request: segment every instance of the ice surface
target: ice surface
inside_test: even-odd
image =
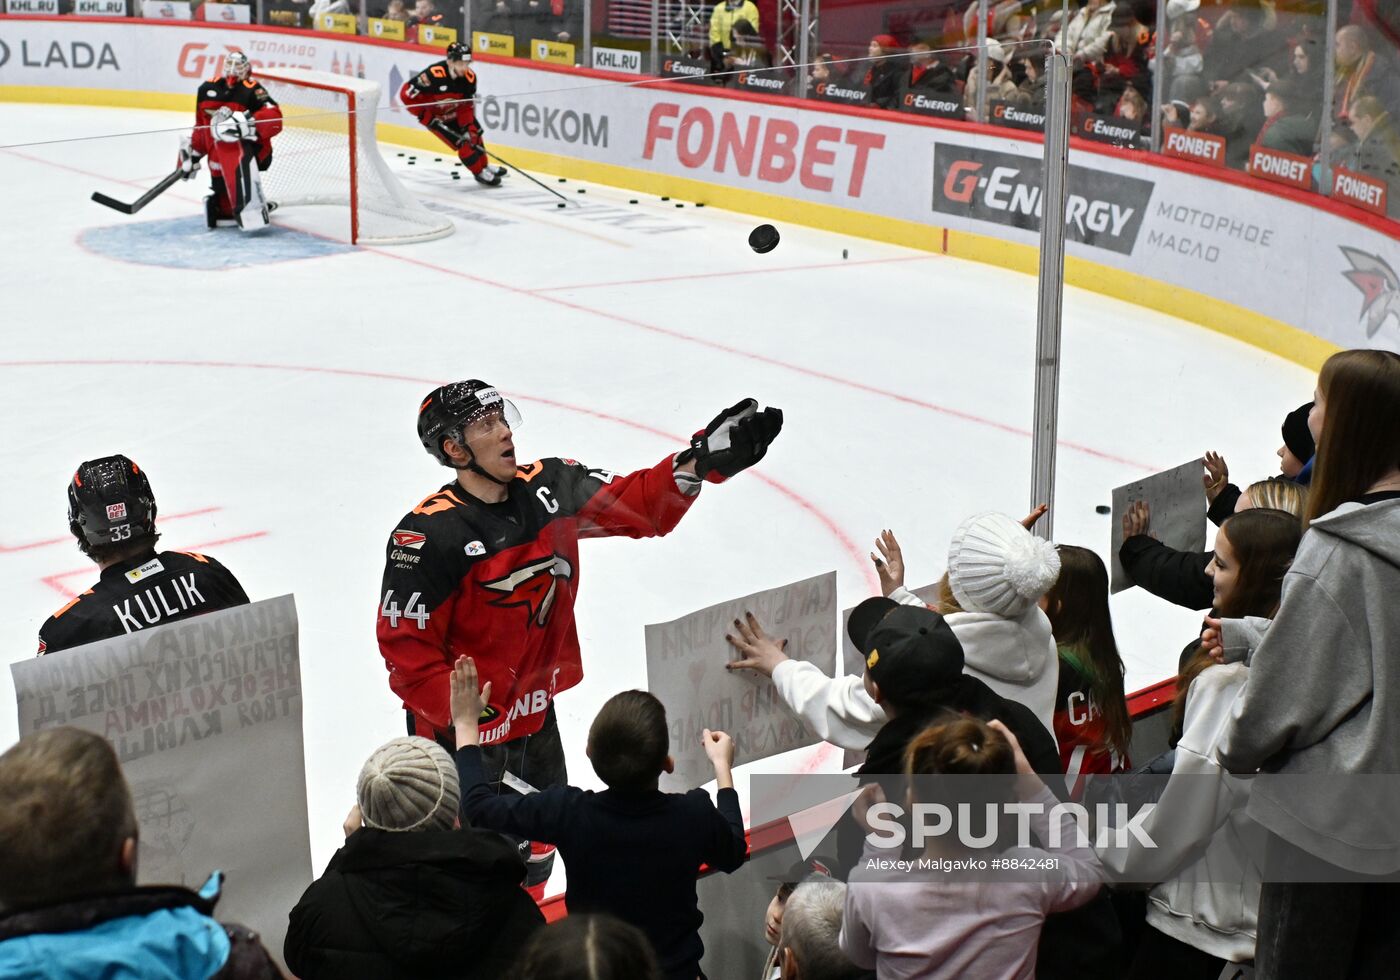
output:
[[[0,228],[4,347],[0,372],[0,578],[6,603],[0,633],[8,662],[33,655],[41,621],[97,577],[65,531],[65,487],[80,460],[123,451],[149,471],[160,504],[164,547],[207,550],[228,564],[255,598],[295,592],[301,620],[310,819],[316,868],[334,852],[362,759],[405,726],[373,640],[384,542],[400,516],[450,476],[422,451],[413,428],[420,397],[443,380],[481,376],[505,390],[527,415],[516,441],[522,459],[558,454],[623,471],[656,463],[722,408],[749,394],[786,410],[787,428],[757,472],[705,490],[691,513],[667,539],[585,541],[578,619],[588,678],[557,701],[574,782],[597,785],[582,751],[587,724],[608,695],[643,682],[643,624],[835,568],[845,607],[877,588],[867,555],[881,527],[899,534],[915,586],[940,575],[953,527],[977,510],[1028,510],[1036,281],[998,268],[781,223],[782,245],[760,257],[747,247],[748,231],[767,219],[539,175],[571,199],[569,208],[513,175],[499,191],[482,188],[421,151],[412,167],[386,147],[389,164],[428,205],[454,217],[458,232],[446,240],[394,248],[342,248],[316,235],[337,223],[314,207],[277,212],[276,233],[261,240],[202,230],[203,174],[129,218],[87,200],[93,190],[132,200],[173,166],[182,113],[0,103],[0,185],[8,188]],[[1184,322],[1071,288],[1065,302],[1056,539],[1107,551],[1109,519],[1094,512],[1112,487],[1212,449],[1225,454],[1240,484],[1274,473],[1282,414],[1309,398],[1314,378],[1303,368]],[[1113,599],[1129,691],[1170,675],[1199,618],[1134,590]],[[9,671],[0,680],[0,746],[16,737]],[[810,750],[777,765],[835,769],[841,754]],[[17,147],[13,144],[140,131],[149,134]]]

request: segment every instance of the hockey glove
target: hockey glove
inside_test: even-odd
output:
[[[436,118],[428,123],[428,128],[444,136],[454,148],[459,149],[467,142],[467,136],[462,132],[454,127],[444,118]]]
[[[257,142],[259,138],[256,122],[251,114],[245,112],[235,113],[234,118],[237,124],[239,133],[241,139],[248,142]]]
[[[192,141],[190,135],[185,135],[182,139],[179,149],[178,164],[182,175],[181,179],[186,180],[191,179],[199,169],[201,156],[192,149]]]
[[[681,465],[694,459],[697,476],[714,483],[719,483],[760,461],[782,428],[783,414],[780,409],[769,407],[760,412],[755,399],[748,398],[719,414],[707,428],[693,437],[690,446],[676,457]]]

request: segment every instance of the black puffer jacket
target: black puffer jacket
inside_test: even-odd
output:
[[[524,941],[544,919],[521,885],[526,870],[514,844],[498,834],[470,829],[396,833],[363,828],[352,834],[292,911],[284,951],[288,968],[304,980],[376,980],[497,977],[507,970]]]
[[[1213,552],[1186,552],[1178,551],[1147,535],[1137,534],[1124,540],[1119,555],[1123,567],[1136,584],[1148,592],[1172,603],[1194,610],[1209,609],[1214,601],[1213,580],[1205,571],[1211,560]]]

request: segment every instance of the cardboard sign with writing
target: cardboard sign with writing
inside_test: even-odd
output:
[[[723,665],[738,657],[724,636],[734,632],[733,620],[753,611],[768,635],[787,640],[787,656],[814,663],[830,677],[835,666],[837,615],[835,571],[714,605],[669,622],[645,627],[648,689],[664,703],[671,728],[669,749],[676,763],[675,774],[662,776],[662,790],[683,791],[713,780],[713,772],[700,742],[702,729],[724,730],[736,739],[736,766],[816,743],[820,740],[784,706],[771,680],[751,671],[729,672]]]
[[[1226,141],[1224,137],[1210,133],[1166,127],[1163,132],[1165,137],[1161,152],[1165,155],[1220,167],[1225,166]]]
[[[1200,457],[1164,472],[1112,489],[1111,543],[1111,592],[1116,594],[1134,586],[1134,582],[1121,565],[1119,554],[1123,541],[1122,518],[1133,501],[1146,501],[1150,510],[1150,530],[1164,544],[1179,551],[1202,552],[1206,549],[1206,501],[1202,481],[1205,461]]]
[[[180,884],[197,889],[213,870],[228,874],[216,915],[220,920],[238,922],[256,930],[267,948],[280,963],[288,913],[312,879],[305,782],[297,615],[292,595],[220,611],[12,664],[21,736],[66,724],[100,734],[113,744],[133,794],[139,825],[139,883]]]

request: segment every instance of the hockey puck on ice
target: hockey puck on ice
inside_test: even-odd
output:
[[[694,206],[698,208],[702,208],[705,207],[705,204],[701,202],[697,202]]]
[[[662,196],[660,199],[661,201],[666,202],[670,201],[670,200],[669,196]]]
[[[434,162],[443,162],[441,158],[434,158]]]
[[[842,252],[842,256],[843,260],[848,259],[848,250],[843,248]]]
[[[1105,515],[1110,514],[1112,509],[1109,505],[1097,505],[1095,509],[1097,514]]]
[[[565,202],[560,202],[555,206],[558,208],[562,208],[566,207],[566,206]]]
[[[676,203],[675,206],[677,208],[683,208],[685,205],[682,203]]]
[[[562,184],[567,182],[567,178],[558,178],[558,182]]]
[[[757,227],[749,234],[748,242],[755,253],[765,253],[774,249],[780,241],[780,237],[776,228],[770,224],[764,224]]]
[[[582,194],[586,193],[586,189],[584,188],[578,188],[577,191],[578,194]]]
[[[638,199],[629,199],[629,204],[635,205],[639,203]]]

